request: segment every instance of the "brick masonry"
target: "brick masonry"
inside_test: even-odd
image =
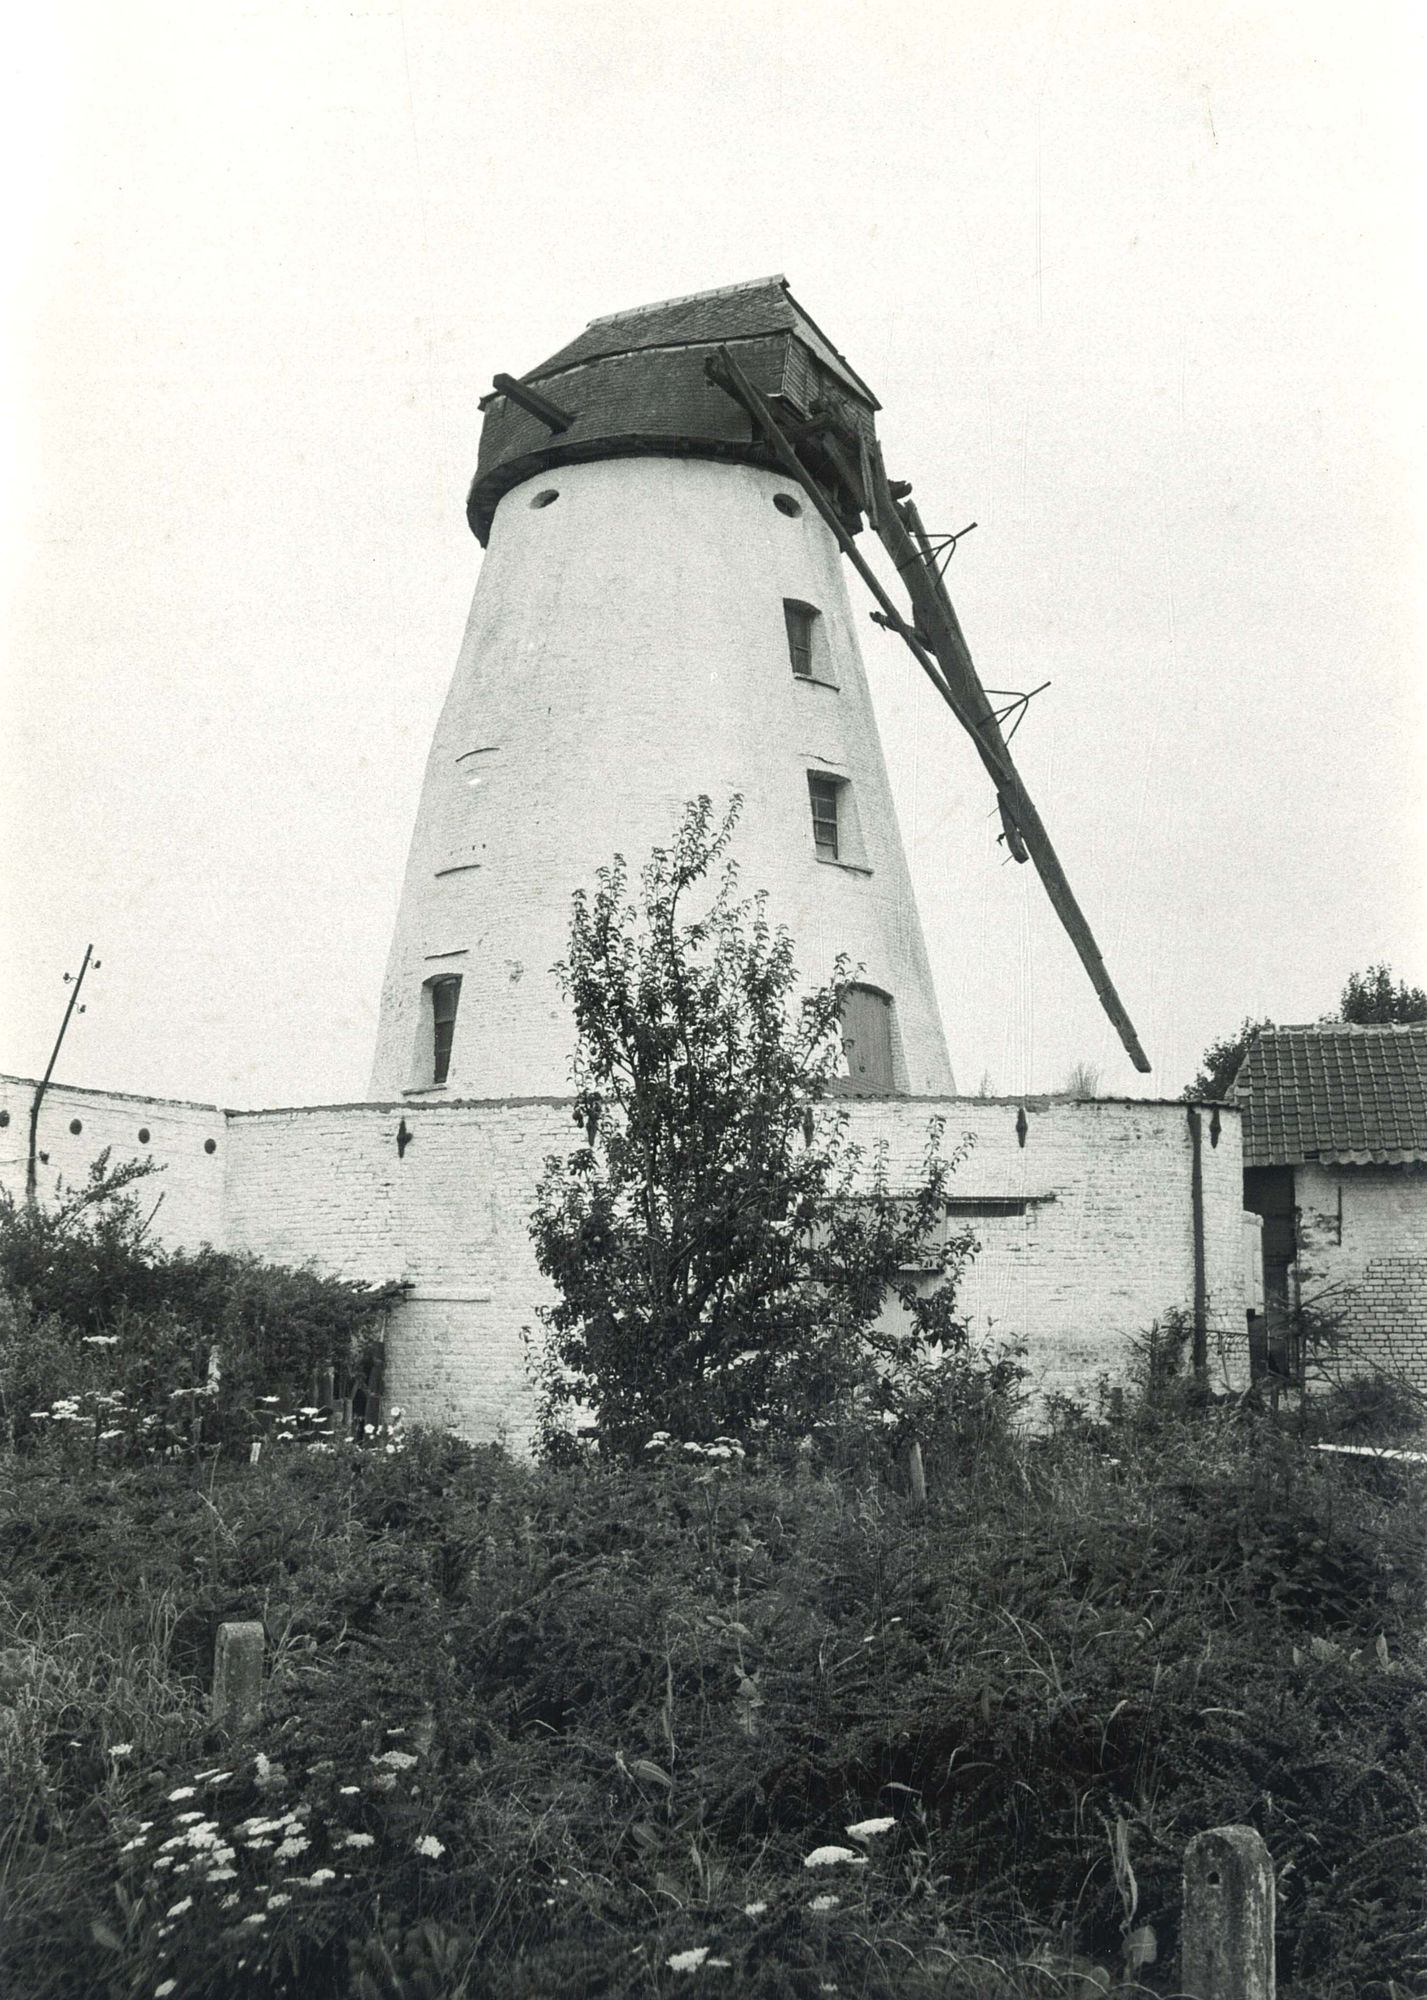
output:
[[[412,1418],[450,1424],[471,1435],[524,1437],[530,1410],[522,1338],[547,1294],[528,1239],[528,1213],[543,1158],[576,1142],[569,1100],[552,1098],[434,1104],[362,1104],[234,1113],[207,1106],[53,1087],[45,1103],[39,1143],[50,1155],[41,1193],[81,1179],[98,1151],[151,1159],[160,1170],[155,1235],[175,1246],[206,1242],[370,1281],[406,1280],[411,1291],[392,1317],[389,1386]],[[1123,1374],[1136,1337],[1170,1308],[1190,1308],[1194,1290],[1189,1113],[1183,1103],[1146,1100],[983,1099],[858,1100],[849,1105],[854,1136],[869,1149],[884,1144],[894,1185],[917,1174],[931,1116],[945,1118],[945,1144],[973,1141],[953,1180],[958,1214],[983,1245],[963,1285],[962,1302],[979,1335],[1025,1341],[1035,1390],[1088,1390],[1099,1373]],[[1220,1383],[1239,1384],[1247,1367],[1239,1117],[1221,1110],[1216,1145],[1209,1117],[1202,1116],[1205,1271],[1211,1362]],[[22,1193],[30,1082],[0,1077],[0,1106],[11,1114],[0,1135],[0,1185]],[[1385,1241],[1378,1264],[1414,1264]],[[1422,1259],[1409,1280],[1423,1284]]]
[[[1298,1226],[1298,1286],[1301,1300],[1342,1321],[1338,1357],[1349,1373],[1381,1368],[1427,1387],[1427,1169],[1408,1165],[1351,1166],[1305,1163],[1294,1168]]]

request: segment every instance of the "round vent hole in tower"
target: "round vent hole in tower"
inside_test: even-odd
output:
[[[69,1130],[71,1134],[77,1136],[82,1133],[83,1127],[82,1122],[79,1118],[75,1118],[70,1121]]]
[[[216,1140],[209,1138],[204,1141],[204,1149],[205,1153],[211,1155],[215,1153],[217,1149]]]
[[[137,1135],[139,1143],[146,1145],[150,1142],[150,1131],[148,1127],[140,1127]]]
[[[803,510],[800,502],[791,495],[786,493],[778,493],[773,496],[773,504],[780,513],[792,518],[799,518],[802,514]]]
[[[543,509],[554,503],[559,497],[558,489],[544,489],[532,498],[530,505],[532,509]]]

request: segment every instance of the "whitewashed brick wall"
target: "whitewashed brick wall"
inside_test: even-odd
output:
[[[173,1244],[221,1243],[229,1116],[216,1106],[51,1085],[42,1103],[37,1136],[37,1188],[43,1202],[53,1203],[61,1182],[72,1188],[84,1184],[92,1163],[109,1148],[112,1166],[134,1160],[150,1161],[156,1171],[132,1189],[146,1213],[160,1203],[153,1227],[156,1235]],[[34,1081],[0,1075],[0,1184],[20,1199],[24,1197],[30,1111],[36,1086]]]
[[[142,1122],[169,1172],[156,1232],[175,1245],[205,1240],[342,1275],[409,1284],[408,1301],[394,1312],[389,1345],[389,1388],[413,1418],[449,1423],[475,1436],[525,1435],[530,1410],[521,1335],[548,1294],[535,1266],[527,1219],[542,1160],[578,1138],[567,1099],[319,1107],[242,1113],[69,1091],[52,1093],[56,1164],[78,1176],[101,1142],[133,1147]],[[1180,1102],[1036,1099],[861,1100],[850,1105],[854,1136],[869,1148],[884,1143],[894,1184],[917,1174],[931,1116],[944,1116],[946,1145],[975,1140],[953,1183],[957,1201],[1024,1200],[1023,1213],[964,1217],[983,1245],[963,1287],[963,1303],[979,1334],[1025,1341],[1035,1389],[1088,1390],[1098,1373],[1122,1374],[1136,1337],[1171,1308],[1189,1309],[1194,1287],[1189,1112]],[[1220,1381],[1241,1381],[1247,1362],[1243,1292],[1241,1151],[1237,1114],[1220,1112],[1217,1145],[1201,1113],[1206,1278],[1212,1361]],[[23,1188],[24,1141],[15,1109],[29,1102],[26,1085],[4,1087],[12,1115],[3,1167],[6,1185]],[[71,1139],[67,1120],[78,1115],[85,1130]]]
[[[1343,1332],[1339,1355],[1349,1368],[1398,1370],[1427,1389],[1427,1171],[1402,1166],[1342,1167],[1310,1163],[1295,1168],[1295,1195],[1299,1211],[1299,1287],[1301,1299],[1329,1316],[1341,1317]]]

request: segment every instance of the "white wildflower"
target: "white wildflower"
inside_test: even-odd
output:
[[[701,1946],[674,1953],[665,1960],[668,1968],[677,1972],[690,1972],[699,1968],[708,1956],[709,1946]]]
[[[236,1879],[237,1873],[236,1869],[230,1866],[221,1866],[207,1870],[207,1881],[214,1882]]]
[[[144,1835],[137,1835],[122,1845],[119,1851],[121,1854],[130,1852],[144,1845]]]
[[[805,1869],[842,1864],[857,1865],[867,1865],[867,1857],[843,1847],[828,1845],[814,1849],[804,1860]]]
[[[744,1914],[751,1918],[755,1918],[767,1912],[768,1906],[766,1901],[758,1900],[744,1906]]]
[[[824,1894],[813,1899],[807,1906],[810,1911],[816,1914],[825,1914],[838,1906],[840,1900],[836,1895]]]
[[[203,1817],[202,1813],[196,1809],[181,1813],[175,1816],[177,1821],[182,1824],[201,1821]]]
[[[427,1834],[420,1837],[415,1843],[415,1850],[418,1854],[430,1858],[440,1858],[446,1851],[443,1843],[433,1835]]]
[[[281,1862],[293,1859],[308,1849],[310,1842],[304,1837],[290,1834],[274,1851],[274,1859]]]
[[[375,1844],[375,1838],[372,1834],[364,1832],[348,1832],[337,1845],[349,1848],[366,1848]]]
[[[267,1921],[265,1912],[252,1912],[241,1921],[246,1926],[254,1926],[263,1924]]]
[[[285,1907],[291,1903],[292,1899],[290,1894],[280,1891],[273,1891],[267,1898],[269,1908],[278,1907]]]
[[[118,1336],[111,1335],[109,1336],[88,1336],[82,1337],[82,1344],[93,1345],[103,1347],[110,1347],[118,1344]]]
[[[236,1907],[241,1899],[237,1892],[227,1892],[220,1900],[219,1907],[225,1909]]]
[[[371,1762],[394,1769],[405,1770],[414,1767],[418,1761],[417,1756],[413,1753],[395,1749],[391,1749],[373,1756]]]
[[[298,1878],[305,1886],[318,1887],[335,1878],[335,1871],[325,1867],[319,1867],[308,1878]]]
[[[167,1918],[171,1920],[176,1918],[184,1913],[192,1907],[193,1901],[192,1896],[181,1898],[175,1905],[170,1907],[166,1913]]]
[[[166,2000],[166,1997],[174,1992],[177,1983],[174,1979],[170,1978],[161,1982],[155,1989],[155,2000]]]
[[[864,1840],[890,1831],[896,1824],[895,1816],[891,1815],[864,1820],[848,1825],[845,1830],[852,1838]]]
[[[181,1786],[170,1792],[167,1796],[169,1802],[176,1802],[191,1798],[195,1795],[195,1788],[191,1786]]]
[[[132,1754],[134,1747],[132,1743],[124,1743],[111,1745],[109,1749],[109,1756],[116,1758],[121,1758]]]
[[[354,1784],[339,1786],[339,1793],[342,1795],[351,1795],[359,1793],[360,1787]]]
[[[233,1772],[215,1767],[195,1774],[195,1783],[204,1782],[210,1782],[216,1784],[224,1782],[232,1777]]]

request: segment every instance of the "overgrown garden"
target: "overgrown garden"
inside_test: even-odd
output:
[[[826,1097],[835,1057],[837,983],[796,1006],[785,945],[727,879],[689,906],[722,835],[705,810],[646,878],[642,911],[615,869],[577,914],[569,972],[582,1030],[578,1143],[549,1169],[533,1228],[561,1298],[536,1342],[545,1449],[537,1461],[393,1423],[344,1438],[310,1397],[313,1370],[338,1357],[354,1370],[381,1333],[383,1294],[236,1258],[167,1256],[145,1233],[142,1190],[104,1177],[50,1214],[0,1208],[0,1349],[7,1430],[0,1480],[0,1989],[38,2000],[304,1995],[304,2000],[554,2000],[696,1993],[1022,2000],[1176,1992],[1181,1857],[1193,1834],[1229,1822],[1257,1827],[1278,1867],[1280,1992],[1290,2000],[1401,2000],[1422,1990],[1427,1734],[1422,1467],[1318,1453],[1325,1437],[1371,1437],[1372,1406],[1335,1392],[1292,1411],[1212,1399],[1174,1367],[1174,1341],[1149,1340],[1138,1377],[1021,1423],[1015,1355],[979,1353],[955,1316],[955,1274],[974,1246],[946,1233],[938,1205],[955,1162],[932,1132],[921,1190],[889,1189],[876,1160],[850,1156]],[[263,1717],[247,1737],[214,1731],[206,1702],[217,1626],[259,1619],[268,1639]],[[908,1477],[910,1443],[921,1446],[925,1498]]]

